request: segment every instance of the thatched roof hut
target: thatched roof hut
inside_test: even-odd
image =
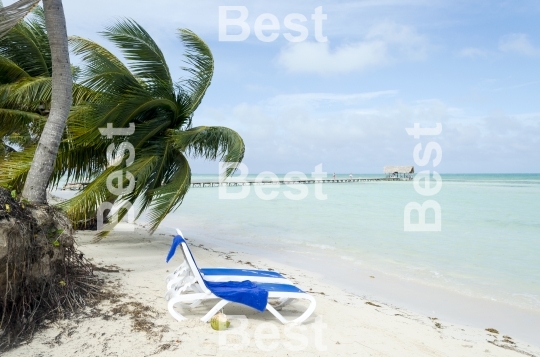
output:
[[[386,176],[387,179],[392,180],[412,180],[414,177],[414,166],[385,166],[384,168],[384,172]]]
[[[413,174],[414,172],[414,166],[385,166],[384,169],[384,173],[387,174]]]

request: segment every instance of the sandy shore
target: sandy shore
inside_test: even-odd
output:
[[[165,288],[164,277],[181,263],[179,254],[169,265],[164,260],[172,239],[170,232],[156,232],[152,237],[142,229],[132,233],[115,233],[100,243],[92,243],[92,233],[78,231],[77,240],[80,249],[98,268],[98,272],[119,295],[104,302],[75,318],[58,322],[39,332],[31,342],[6,353],[6,357],[23,356],[180,356],[327,356],[540,356],[540,349],[501,333],[492,333],[485,330],[450,323],[354,295],[323,282],[316,274],[247,254],[216,249],[201,245],[195,237],[188,237],[199,266],[243,267],[247,268],[274,269],[285,275],[317,299],[317,309],[302,327],[284,327],[268,312],[261,313],[236,305],[227,305],[224,312],[228,315],[246,315],[248,320],[233,319],[228,334],[219,333],[198,320],[211,305],[203,305],[183,313],[189,320],[179,323],[168,314],[164,298]],[[288,306],[283,313],[293,315],[305,307],[299,303]]]

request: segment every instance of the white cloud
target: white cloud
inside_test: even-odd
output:
[[[371,27],[366,37],[367,41],[381,41],[385,43],[388,49],[388,54],[392,57],[397,60],[403,59],[408,60],[422,60],[427,57],[428,47],[428,42],[426,37],[417,33],[415,29],[411,27],[388,22],[384,22],[375,26]]]
[[[352,105],[360,102],[382,97],[394,96],[398,94],[398,90],[387,90],[385,91],[380,91],[346,94],[324,93],[311,93],[289,94],[278,95],[268,101],[270,104],[278,107],[299,106],[334,104],[345,105]]]
[[[529,56],[540,56],[540,49],[534,46],[530,41],[527,35],[523,34],[516,33],[514,34],[509,34],[502,37],[499,42],[499,50],[504,52],[515,53],[522,55]]]
[[[386,48],[384,43],[371,41],[349,45],[343,45],[331,52],[328,43],[319,43],[305,42],[297,44],[290,44],[280,53],[278,61],[280,65],[293,72],[312,72],[321,74],[350,72],[380,65],[387,64]]]
[[[436,138],[429,138],[440,143],[444,151],[445,159],[440,172],[489,172],[495,170],[510,172],[526,170],[539,171],[540,165],[531,160],[531,153],[540,151],[540,113],[534,113],[523,116],[494,113],[482,116],[470,116],[463,109],[452,107],[438,99],[404,102],[397,100],[391,92],[375,97],[384,101],[358,99],[366,93],[351,94],[311,93],[277,96],[255,104],[240,104],[228,109],[221,108],[217,113],[226,117],[227,126],[234,128],[242,135],[246,144],[246,162],[252,173],[268,170],[278,172],[297,170],[308,172],[317,164],[322,163],[325,170],[341,172],[380,172],[382,166],[392,163],[408,163],[412,161],[412,152],[417,141],[407,135],[405,129],[418,122],[424,127],[431,127],[438,122],[443,123],[443,133]],[[199,119],[212,126],[214,119],[210,111],[205,111]],[[296,105],[282,106],[275,103],[287,101]],[[356,103],[344,107],[351,98]]]
[[[288,45],[281,51],[277,62],[291,72],[306,72],[323,74],[342,73],[365,70],[369,68],[387,65],[399,61],[421,60],[426,58],[429,46],[426,38],[416,32],[414,28],[387,22],[372,27],[364,37],[363,41],[347,44],[342,44],[332,50],[328,42],[321,43],[306,42]]]
[[[472,58],[485,57],[489,53],[485,50],[478,48],[470,47],[469,47],[461,49],[458,53],[458,57]]]

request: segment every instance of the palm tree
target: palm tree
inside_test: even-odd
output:
[[[61,177],[76,181],[90,181],[89,185],[77,196],[61,205],[75,223],[96,218],[101,202],[117,202],[123,207],[138,201],[138,216],[148,209],[153,231],[168,213],[180,205],[190,185],[191,173],[186,156],[203,157],[207,159],[223,159],[229,162],[240,162],[244,154],[244,145],[240,136],[232,130],[224,127],[192,127],[192,118],[210,84],[213,73],[213,57],[207,45],[190,30],[180,30],[179,35],[185,46],[188,78],[174,83],[162,53],[148,33],[133,20],[123,20],[102,33],[122,51],[129,65],[125,65],[105,48],[92,41],[77,37],[71,38],[72,51],[82,59],[81,82],[74,84],[74,104],[50,179],[51,184],[56,185]],[[0,94],[16,105],[22,115],[31,116],[40,115],[43,104],[50,102],[50,78],[38,71],[27,75],[23,80],[13,78],[12,83],[0,86]],[[40,129],[36,127],[34,140],[20,151],[11,153],[1,164],[0,183],[21,191],[29,170]],[[116,167],[109,164],[107,150],[110,144],[118,145],[126,139],[136,149],[133,164]],[[107,177],[120,169],[124,178],[129,171],[135,179],[134,190],[119,197],[107,190]],[[109,138],[101,136],[98,128],[105,128],[109,123],[118,128],[134,123],[136,127],[135,133],[128,137]],[[9,122],[0,109],[1,125],[17,133],[33,127],[29,118],[24,122],[19,116]],[[45,28],[34,23],[21,23],[17,31],[22,32],[22,27],[39,28],[42,38]],[[37,21],[43,25],[42,11],[36,9]],[[42,62],[39,57],[32,55],[34,62]],[[0,102],[0,108],[5,108],[5,103]],[[120,210],[120,216],[125,214],[126,210]],[[2,53],[0,43],[0,63]],[[13,55],[6,60],[15,59]]]
[[[23,188],[22,196],[31,202],[41,204],[46,202],[46,192],[56,159],[58,150],[72,103],[72,81],[66,25],[62,2],[61,0],[43,0],[46,27],[51,51],[52,69],[52,86],[51,107],[49,115],[42,132]]]
[[[26,175],[25,185],[22,191],[22,196],[31,202],[41,204],[46,202],[46,191],[54,166],[56,157],[72,102],[72,81],[69,57],[67,33],[65,19],[61,0],[43,0],[44,6],[44,24],[46,29],[50,51],[46,51],[50,56],[50,63],[41,63],[36,67],[27,69],[40,71],[39,76],[46,74],[52,76],[52,81],[50,113],[41,132],[29,171]],[[11,34],[16,36],[17,32],[12,30],[19,22],[39,1],[33,0],[20,0],[10,6],[0,9],[0,37]],[[27,41],[30,47],[18,48],[16,50],[23,63],[33,61],[27,57],[33,56],[44,59],[42,55],[35,52],[40,50]],[[11,61],[2,63],[2,67],[10,66],[12,70],[9,80],[22,80],[26,74],[16,69],[18,64]],[[13,113],[8,114],[4,113],[13,119],[22,113]],[[39,42],[44,43],[43,39],[35,39],[34,45]],[[4,39],[9,43],[10,36]]]
[[[123,207],[137,203],[138,217],[147,210],[153,232],[165,216],[180,205],[191,184],[191,170],[186,156],[202,157],[209,160],[223,159],[228,162],[239,162],[243,159],[245,147],[242,138],[233,130],[223,127],[192,126],[193,114],[200,104],[211,82],[214,66],[211,50],[199,37],[189,30],[181,29],[178,33],[186,48],[187,78],[176,83],[172,80],[169,69],[162,52],[147,32],[133,20],[125,19],[106,29],[102,34],[122,51],[128,66],[106,49],[95,42],[78,37],[70,38],[73,52],[82,58],[81,85],[94,93],[86,104],[76,106],[70,118],[70,131],[69,146],[75,149],[61,153],[68,165],[65,173],[77,181],[86,180],[92,181],[80,194],[61,205],[73,221],[79,221],[95,215],[100,204],[105,201],[116,202]],[[107,149],[111,143],[118,147],[124,140],[134,146],[135,155],[131,163],[114,166],[107,162]],[[107,188],[107,179],[114,171],[120,171],[122,179],[113,180],[117,186],[119,180],[127,187],[129,174],[134,176],[134,186],[131,192],[126,192],[120,196],[110,193]],[[100,135],[98,128],[105,128],[110,123],[115,128],[126,128],[132,122],[136,128],[133,135],[109,138]],[[124,158],[124,149],[119,149],[112,153]],[[119,218],[126,214],[126,210],[120,210]]]
[[[33,8],[31,16],[15,25],[4,37],[0,38],[0,157],[8,160],[0,161],[0,186],[8,186],[21,193],[45,124],[50,112],[52,92],[52,58],[46,26],[45,10],[40,6]],[[75,83],[73,88],[74,94],[74,106],[79,101],[85,101],[89,94],[86,88]],[[60,173],[57,169],[53,173],[53,179],[57,181]],[[56,166],[62,166],[62,158],[58,158]],[[76,75],[76,67],[71,70]],[[66,144],[61,144],[64,149]]]
[[[72,82],[65,20],[61,0],[43,0],[44,10],[43,15],[47,38],[37,38],[45,31],[39,31],[43,21],[34,28],[19,26],[20,31],[12,29],[40,1],[34,0],[21,0],[5,8],[0,6],[0,38],[4,42],[1,48],[8,51],[0,62],[0,67],[3,72],[2,81],[6,90],[0,95],[2,124],[11,123],[11,132],[5,132],[1,139],[9,145],[2,145],[9,161],[14,157],[13,144],[27,154],[31,164],[22,196],[34,203],[46,203],[46,190],[55,162],[57,152],[72,102]],[[86,294],[93,290],[88,283],[92,279],[81,256],[74,251],[71,233],[71,227],[65,219],[44,207],[26,207],[15,202],[9,202],[19,208],[19,213],[7,217],[16,231],[3,229],[0,235],[7,244],[1,255],[0,273],[4,277],[0,282],[0,293],[2,297],[0,305],[0,350],[8,347],[27,334],[46,316],[51,318],[51,312],[62,311],[62,305],[76,306]],[[36,89],[40,87],[39,81],[32,81],[32,77],[45,77],[44,83],[49,82],[51,90],[50,112],[47,120],[42,120],[46,111],[44,102],[39,105],[37,114],[27,110],[32,104],[32,95],[18,98],[14,90],[25,86]],[[52,227],[61,227],[63,237],[57,237],[58,246],[51,245],[49,235]],[[36,44],[49,43],[49,57],[39,52],[44,49]],[[40,133],[35,152],[23,149],[32,145]],[[10,198],[2,189],[2,200],[7,202]],[[5,175],[9,168],[2,165],[0,174]],[[33,66],[36,59],[43,59],[37,66]],[[59,277],[65,286],[58,287]],[[40,90],[38,95],[45,96],[46,91]],[[6,202],[6,212],[11,212]],[[17,132],[12,131],[13,127],[18,127]]]

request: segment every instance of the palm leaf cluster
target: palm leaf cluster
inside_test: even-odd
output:
[[[16,25],[36,6],[37,6],[40,0],[20,0],[8,6],[4,7],[1,0],[0,2],[0,38],[2,37],[12,29]]]
[[[50,102],[51,96],[51,70],[52,66],[48,39],[46,34],[44,13],[42,8],[38,7],[33,10],[33,16],[28,20],[17,24],[6,34],[0,40],[0,152],[3,157],[14,155],[12,162],[33,151],[47,117],[48,112],[46,104]],[[2,176],[12,172],[3,170]],[[26,166],[27,160],[25,161],[20,166]],[[26,151],[23,153],[17,152],[22,150]]]
[[[230,162],[240,162],[244,155],[244,143],[238,133],[225,127],[192,126],[194,111],[198,108],[211,82],[214,66],[210,49],[195,33],[185,29],[179,30],[178,35],[185,47],[185,78],[175,82],[171,77],[170,71],[163,54],[149,34],[133,20],[125,19],[105,29],[101,34],[118,48],[123,56],[126,64],[98,43],[79,37],[71,37],[70,42],[72,52],[81,59],[79,80],[74,89],[74,103],[52,177],[52,184],[57,184],[62,177],[72,181],[89,183],[79,194],[61,205],[73,221],[83,221],[95,216],[101,202],[115,202],[119,208],[130,204],[136,207],[138,217],[145,211],[152,231],[172,211],[181,204],[190,186],[191,174],[188,157],[202,157],[208,159],[223,159]],[[32,145],[10,155],[1,163],[0,184],[20,188],[28,168],[21,168],[22,156],[31,157]],[[133,135],[108,137],[101,135],[99,129],[111,125],[115,128],[128,128],[130,124],[136,126]],[[37,101],[46,103],[46,90],[36,90],[39,94],[19,109],[28,114],[40,109]],[[107,180],[116,175],[111,183],[113,187],[133,185],[132,190],[113,195],[107,187]],[[14,78],[0,87],[21,85],[26,77]],[[133,156],[122,145],[122,141],[131,144],[135,150]],[[46,74],[31,73],[30,78],[46,78]],[[1,125],[7,124],[8,116],[0,115]],[[127,211],[120,209],[114,218],[121,218]],[[23,127],[29,127],[19,119],[15,120]],[[14,94],[8,93],[7,98],[12,98]],[[23,104],[19,100],[15,106]]]
[[[41,132],[48,117],[52,92],[52,61],[49,43],[45,23],[45,16],[43,8],[38,6],[33,9],[30,17],[14,26],[7,34],[0,39],[0,157],[8,159],[1,162],[0,185],[7,186],[20,192],[24,184]],[[89,88],[74,84],[74,105],[89,98]],[[55,170],[54,177],[56,181],[61,177],[62,171]],[[57,165],[62,166],[61,162],[57,160]],[[68,148],[64,142],[64,151]],[[65,131],[64,138],[68,139]]]

